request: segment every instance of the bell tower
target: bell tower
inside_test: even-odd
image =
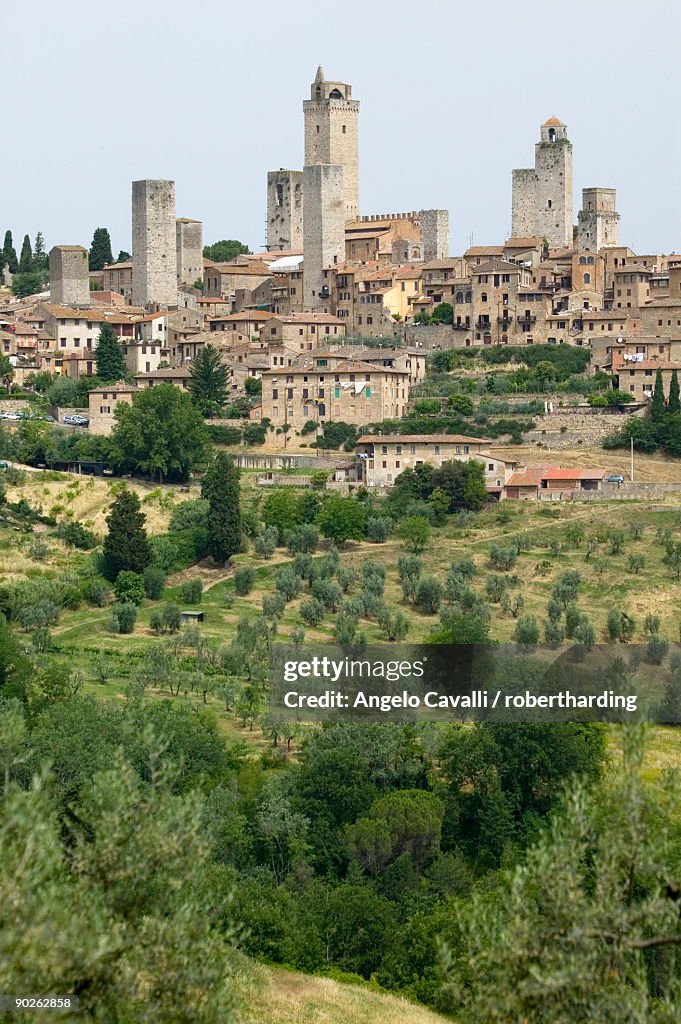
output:
[[[359,174],[358,129],[359,102],[352,99],[352,86],[346,83],[327,81],[320,65],[311,87],[309,100],[303,100],[304,122],[304,165],[334,165],[343,167],[343,193],[346,221],[355,220],[359,214]]]

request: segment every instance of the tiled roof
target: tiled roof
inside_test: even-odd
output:
[[[544,123],[543,127],[547,127],[551,126],[556,127],[565,127],[564,123],[562,122],[554,115],[545,122]]]
[[[266,321],[277,315],[269,311],[260,311],[254,310],[252,311],[245,311],[229,314],[220,314],[208,318],[210,323],[218,321],[224,322]]]
[[[176,367],[144,372],[136,375],[137,378],[151,379],[178,378],[186,378],[190,376],[190,370],[185,367]]]
[[[465,258],[477,256],[497,256],[501,257],[503,254],[503,246],[472,246],[463,253]]]
[[[286,315],[278,315],[275,317],[283,323],[316,324],[330,324],[345,325],[345,321],[340,318],[330,314],[318,314],[294,313]]]

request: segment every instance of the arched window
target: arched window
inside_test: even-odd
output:
[[[579,259],[579,261],[580,265],[584,265],[587,263],[587,259],[585,256],[581,256]]]
[[[589,265],[593,265],[594,263],[594,257],[591,256],[587,258],[587,262]]]
[[[276,186],[276,207],[283,207],[284,194],[284,190],[283,185],[279,183]]]
[[[584,283],[586,284],[590,284],[591,280],[591,276],[588,272],[584,274]]]
[[[472,300],[472,295],[470,291],[467,291],[465,299],[466,303],[470,303]]]
[[[456,295],[455,302],[458,303],[463,303],[464,299],[463,298],[463,293],[461,292],[457,292]]]
[[[343,99],[343,96],[340,90],[334,89],[330,92],[329,97],[331,99]]]
[[[481,301],[486,303],[488,300],[488,296],[486,292],[483,292],[481,295]]]
[[[548,133],[550,142],[555,142],[556,140],[556,133],[555,128],[550,128]]]

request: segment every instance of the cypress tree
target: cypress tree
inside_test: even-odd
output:
[[[195,404],[199,406],[208,406],[212,403],[221,407],[226,403],[228,395],[228,370],[222,361],[221,354],[212,344],[205,344],[196,354],[191,362],[190,371],[191,375],[187,383],[187,387]]]
[[[231,458],[224,453],[219,453],[208,469],[202,481],[201,496],[210,503],[207,519],[207,545],[210,554],[215,561],[224,565],[241,548],[241,527],[239,471]]]
[[[109,264],[113,263],[113,259],[110,236],[107,228],[97,228],[94,232],[91,247],[89,253],[89,270],[101,270],[105,264]]]
[[[28,233],[24,236],[19,263],[19,273],[30,273],[33,268],[33,254],[30,239]]]
[[[104,323],[100,332],[95,352],[95,356],[97,371],[97,376],[102,382],[111,383],[122,380],[126,374],[126,368],[121,347],[110,324]]]
[[[11,274],[17,273],[19,268],[17,256],[13,245],[12,230],[7,230],[5,234],[3,249],[7,266]]]
[[[657,421],[663,417],[665,413],[665,405],[663,384],[662,371],[658,369],[656,375],[651,410],[652,420]]]
[[[139,499],[135,493],[125,489],[115,499],[106,520],[108,532],[103,544],[104,576],[114,582],[120,572],[126,570],[141,574],[152,561],[152,552],[144,526],[147,517],[142,513]]]
[[[47,270],[49,266],[49,257],[45,250],[45,246],[44,237],[41,231],[38,231],[36,235],[33,250],[33,259],[34,269]]]
[[[671,377],[667,410],[671,414],[676,414],[681,412],[681,401],[679,383],[677,371],[674,370]]]

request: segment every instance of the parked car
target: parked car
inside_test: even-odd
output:
[[[613,474],[606,477],[606,482],[615,483],[619,484],[624,482],[624,475]]]
[[[88,418],[78,414],[72,414],[64,417],[63,422],[70,425],[87,426],[89,422]]]
[[[4,460],[0,460],[0,470],[6,470],[10,468],[10,464],[6,461]]]
[[[21,414],[17,412],[9,412],[3,414],[3,418],[8,420],[17,421],[22,418]]]

